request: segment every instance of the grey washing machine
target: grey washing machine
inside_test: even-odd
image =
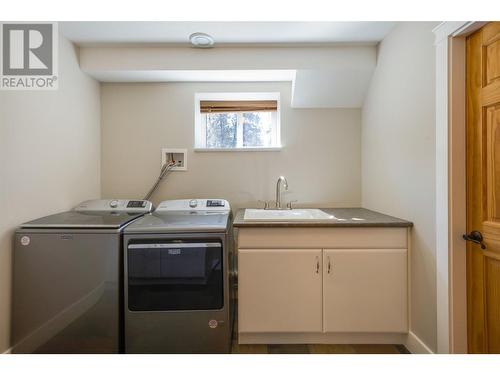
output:
[[[152,210],[152,203],[142,200],[91,200],[80,203],[74,210],[45,217],[23,224],[15,233],[13,259],[12,328],[12,344],[14,353],[116,353],[123,351],[123,284],[122,231],[125,226]]]
[[[231,272],[233,245],[231,213],[229,203],[222,199],[195,199],[163,201],[154,212],[134,222],[124,230],[125,278],[125,353],[226,353],[230,351],[234,310]]]

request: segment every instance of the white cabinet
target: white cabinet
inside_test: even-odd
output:
[[[239,342],[249,344],[268,343],[401,343],[408,331],[408,256],[409,228],[301,228],[239,228],[238,241],[238,322]]]
[[[324,249],[323,254],[323,332],[407,332],[407,249]]]
[[[240,332],[322,332],[322,249],[246,249],[239,251],[238,287],[239,313],[239,320],[238,324]]]

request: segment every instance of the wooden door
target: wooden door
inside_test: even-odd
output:
[[[238,251],[238,332],[322,332],[322,280],[321,249],[247,249]]]
[[[500,22],[491,22],[467,38],[467,229],[469,234],[473,231],[478,231],[471,237],[477,242],[483,241],[482,245],[469,241],[467,245],[467,298],[468,320],[468,352],[473,353],[500,353]]]
[[[325,249],[323,263],[324,274],[323,289],[323,332],[386,332],[403,333],[408,331],[407,290],[407,249],[402,249]]]

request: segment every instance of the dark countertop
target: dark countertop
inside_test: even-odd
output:
[[[320,208],[321,210],[342,220],[306,221],[248,221],[244,220],[244,216],[245,208],[237,210],[233,222],[233,227],[412,227],[413,223],[408,221],[362,208]]]

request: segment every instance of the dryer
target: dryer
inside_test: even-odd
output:
[[[231,211],[228,201],[221,199],[193,199],[163,201],[154,212],[139,219],[126,228],[124,232],[125,348],[125,353],[229,353],[231,346],[233,315],[233,294],[230,273],[232,266],[233,244]]]

